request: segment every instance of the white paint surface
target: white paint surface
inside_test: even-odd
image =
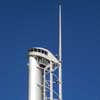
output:
[[[42,92],[42,87],[40,86],[42,83],[42,78],[43,80],[42,76],[42,72],[41,69],[38,68],[39,65],[38,64],[34,57],[30,56],[29,59],[29,85],[28,96],[28,100],[42,100],[43,97]]]

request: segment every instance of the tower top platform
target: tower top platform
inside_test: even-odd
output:
[[[38,47],[32,47],[34,48],[30,48],[28,51],[28,55],[31,56],[36,56],[44,58],[57,64],[59,64],[59,60],[48,50],[44,48]]]

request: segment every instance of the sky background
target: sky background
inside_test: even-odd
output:
[[[57,0],[0,0],[0,100],[27,100],[27,83],[28,79],[27,66],[27,52],[28,48],[35,47],[43,47],[48,49],[56,55],[58,52],[58,11]],[[63,100],[100,100],[100,0],[64,0],[63,3],[62,27],[63,31]]]

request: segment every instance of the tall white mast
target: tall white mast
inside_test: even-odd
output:
[[[62,6],[60,2],[59,5],[59,59],[61,62],[62,58],[62,16],[61,18],[62,12]]]
[[[60,63],[59,70],[59,99],[62,100],[62,16],[61,18],[62,14],[62,5],[63,4],[59,3],[59,59]]]

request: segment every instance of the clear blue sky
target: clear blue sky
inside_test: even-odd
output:
[[[28,48],[38,46],[47,48],[53,52],[55,54],[59,51],[57,50],[58,46],[58,20],[57,16],[58,12],[57,5],[57,0],[1,0],[0,3],[0,100],[27,100],[27,76],[28,78],[27,69],[27,50]],[[63,9],[63,65],[63,82],[64,80],[63,89],[63,96],[64,100],[100,100],[100,0],[64,0]]]

